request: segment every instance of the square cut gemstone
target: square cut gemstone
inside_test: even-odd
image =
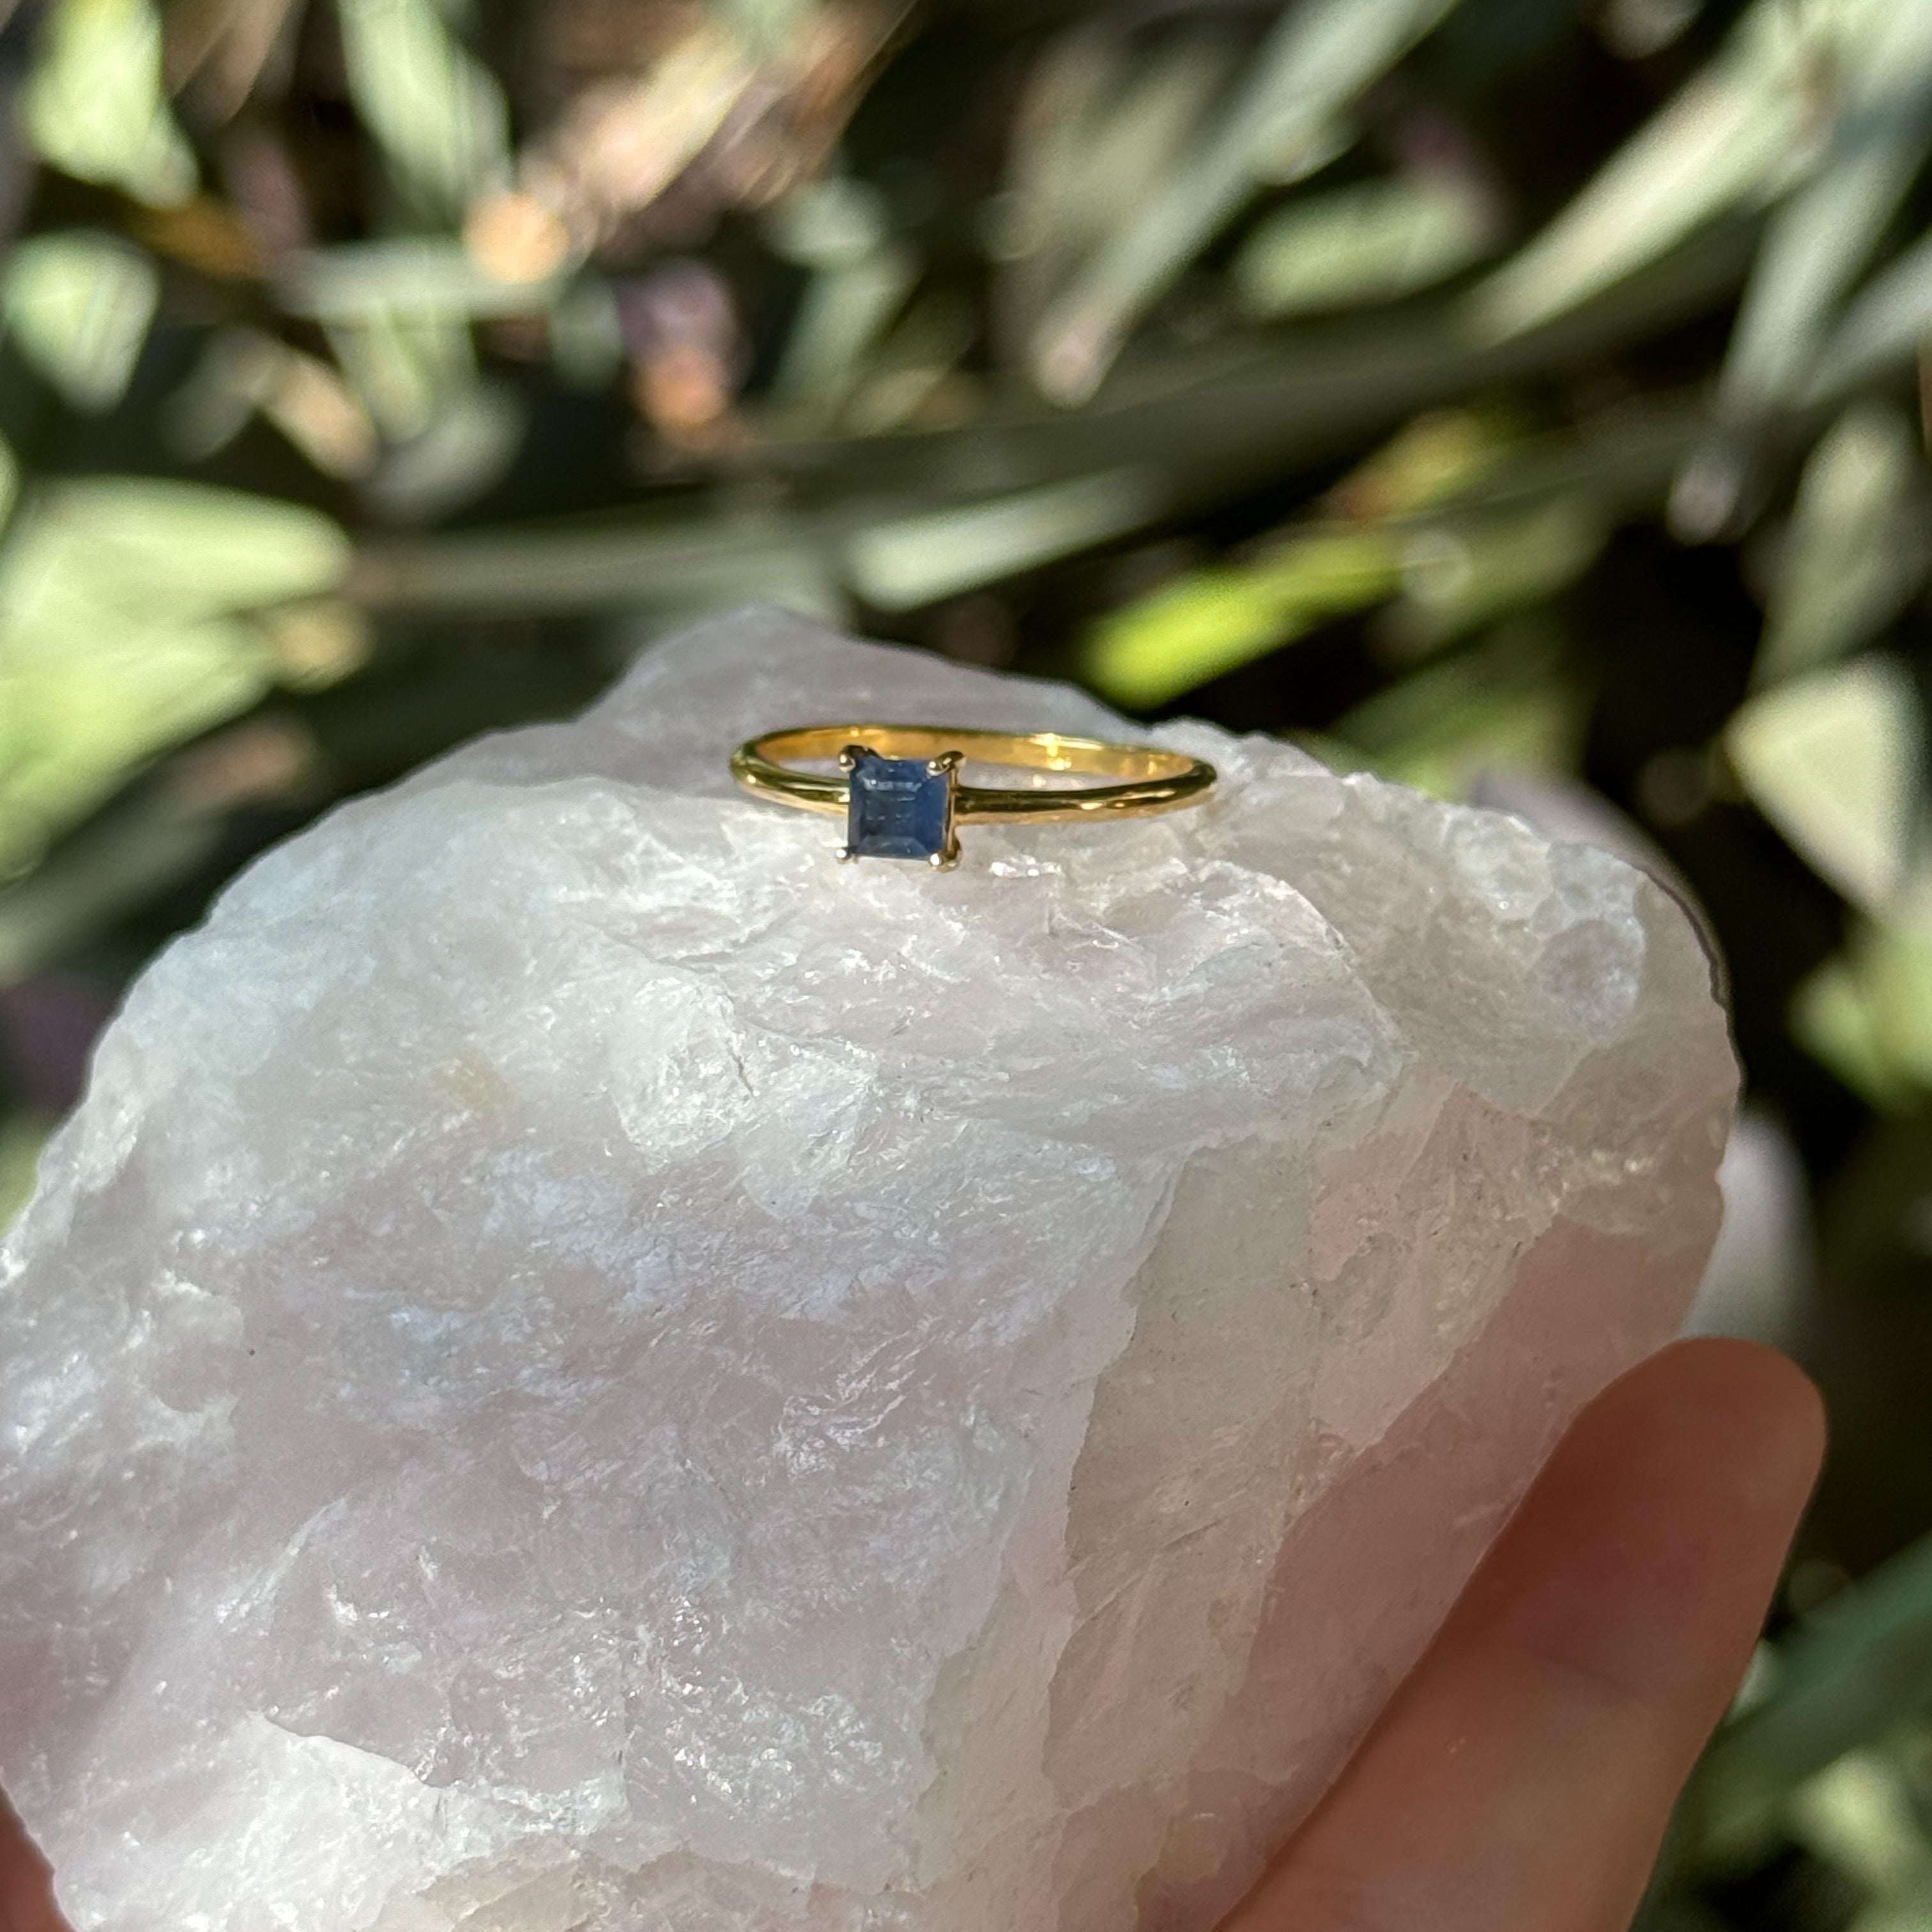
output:
[[[883,857],[927,861],[945,852],[948,842],[953,776],[950,770],[933,774],[923,759],[895,759],[866,752],[860,754],[849,776],[847,846],[855,857]]]

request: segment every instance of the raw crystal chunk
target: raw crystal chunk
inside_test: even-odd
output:
[[[134,987],[0,1262],[0,1776],[47,1850],[81,1932],[1204,1932],[1336,1770],[1579,1402],[1674,1329],[1710,1240],[1733,1070],[1705,956],[1676,904],[1612,858],[1195,724],[1154,734],[1221,768],[1209,803],[1145,820],[967,828],[961,868],[836,863],[837,823],[738,795],[724,761],[753,733],[835,716],[1118,735],[1126,728],[1076,693],[832,638],[778,613],[749,612],[659,648],[583,721],[485,740],[269,854]]]

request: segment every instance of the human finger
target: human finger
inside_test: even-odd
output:
[[[1676,1344],[1622,1378],[1586,1409],[1556,1451],[1431,1648],[1322,1808],[1222,1932],[1624,1932],[1638,1903],[1676,1793],[1738,1681],[1822,1453],[1822,1409],[1809,1382],[1784,1358],[1745,1342],[1703,1341]]]

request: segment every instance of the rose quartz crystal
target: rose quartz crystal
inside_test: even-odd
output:
[[[489,739],[325,821],[258,862],[135,986],[0,1262],[0,1776],[50,1855],[80,1932],[1206,1932],[1340,1765],[1578,1403],[1674,1330],[1712,1237],[1733,1069],[1705,956],[1676,903],[1611,857],[1196,724],[1155,734],[1222,768],[1213,802],[1161,819],[965,831],[962,868],[834,861],[841,825],[736,795],[724,760],[754,730],[835,717],[1126,731],[1078,694],[832,638],[777,613],[749,611],[662,646],[583,721]]]

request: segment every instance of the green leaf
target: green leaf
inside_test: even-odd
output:
[[[460,406],[477,381],[477,364],[472,338],[466,323],[446,314],[396,310],[380,311],[328,325],[326,332],[338,363],[378,429],[391,442],[406,442],[425,434],[448,410]]]
[[[1797,1788],[1786,1808],[1795,1838],[1816,1855],[1850,1874],[1880,1898],[1896,1895],[1912,1885],[1928,1862],[1928,1850],[1898,1767],[1880,1750],[1867,1748],[1849,1752]]]
[[[20,1111],[0,1118],[0,1237],[3,1237],[31,1196],[34,1184],[38,1157],[50,1130],[50,1124],[37,1114]]]
[[[810,20],[816,0],[707,0],[712,9],[746,46],[761,58],[781,55]]]
[[[346,537],[328,518],[295,506],[184,483],[99,476],[46,488],[24,506],[0,562],[0,874],[26,862],[41,842],[106,795],[133,766],[253,703],[277,674],[273,651],[250,611],[326,592],[340,581],[350,556]]]
[[[999,266],[995,299],[1004,346],[1023,355],[1049,304],[1061,296],[1101,245],[1147,207],[1187,162],[1212,104],[1226,85],[1231,69],[1230,48],[1218,32],[1188,33],[1133,58],[1130,36],[1096,21],[1082,25],[1050,46],[1034,65],[1014,119],[1006,188],[986,212],[988,250]]]
[[[909,248],[882,239],[879,245],[860,256],[820,268],[809,285],[773,382],[773,402],[780,412],[802,424],[825,424],[833,420],[859,381],[862,359],[904,305],[920,271],[917,259]]]
[[[1238,97],[1211,129],[1201,150],[1106,240],[1093,260],[1044,316],[1034,337],[1030,362],[1042,392],[1063,403],[1078,402],[1090,394],[1114,359],[1136,319],[1238,211],[1262,178],[1290,177],[1299,164],[1331,154],[1334,118],[1449,13],[1456,0],[1306,0],[1286,11],[1256,58]]]
[[[1160,476],[1146,467],[1121,469],[950,508],[869,523],[851,536],[845,548],[848,574],[855,590],[868,602],[886,610],[910,609],[1097,546],[1154,520],[1164,501]]]
[[[1742,304],[1720,378],[1719,410],[1730,416],[1748,416],[1793,398],[1815,359],[1836,305],[1880,239],[1926,156],[1929,82],[1932,82],[1932,8],[1895,8],[1872,52],[1875,67],[1842,106],[1834,143],[1819,173],[1793,194],[1773,217]]]
[[[1928,546],[1922,467],[1915,428],[1898,410],[1888,405],[1868,403],[1846,411],[1815,448],[1804,468],[1769,603],[1765,635],[1754,668],[1754,682],[1765,687],[1841,656],[1872,638],[1898,614],[1924,580],[1932,550]]]
[[[452,34],[434,0],[338,0],[337,8],[350,90],[359,115],[380,147],[398,185],[424,216],[458,219],[479,194],[507,181],[509,172],[508,110],[495,77]]]
[[[1688,460],[1672,500],[1672,521],[1683,536],[1706,541],[1733,520],[1748,478],[1750,450],[1738,437],[1794,403],[1811,376],[1834,310],[1885,232],[1925,157],[1932,118],[1932,8],[1904,7],[1877,19],[1848,68],[1832,146],[1817,175],[1800,186],[1774,214],[1748,286],[1720,378],[1714,432]]]
[[[1889,658],[1870,656],[1787,682],[1750,700],[1734,716],[1724,739],[1730,758],[1753,802],[1819,874],[1856,904],[1880,911],[1893,902],[1911,863],[1921,788],[1923,731],[1916,693],[1905,671]]]
[[[1856,298],[1821,350],[1800,400],[1811,403],[1832,400],[1892,364],[1912,361],[1932,334],[1932,232],[1928,232],[1900,255]]]
[[[1334,735],[1367,754],[1378,773],[1445,798],[1462,799],[1485,772],[1564,770],[1575,764],[1583,715],[1578,694],[1563,674],[1561,640],[1546,621],[1524,616],[1504,625],[1475,646],[1431,663],[1360,705],[1336,724]]]
[[[1792,998],[1790,1029],[1797,1042],[1879,1112],[1904,1111],[1932,1083],[1932,948],[1910,933],[1887,928],[1862,934],[1845,951],[1826,961],[1800,985]]]
[[[18,244],[7,260],[0,290],[0,316],[24,358],[76,408],[96,412],[111,408],[124,394],[152,325],[158,300],[159,276],[150,257],[134,246],[105,233],[74,230],[35,236]]]
[[[278,305],[287,313],[328,324],[367,322],[394,315],[457,320],[542,314],[562,296],[567,285],[562,277],[508,281],[482,267],[459,241],[446,236],[399,236],[296,251],[277,265],[275,293]]]
[[[1631,138],[1562,212],[1476,292],[1471,319],[1485,338],[1502,338],[1535,327],[1616,284],[1725,210],[1772,192],[1818,148],[1816,79],[1840,16],[1872,0],[1840,0],[1798,16],[1782,0],[1760,0],[1732,32],[1723,51],[1697,72],[1666,108]]]
[[[1768,1696],[1718,1735],[1691,1790],[1694,1813],[1730,1828],[1762,1814],[1852,1750],[1882,1737],[1904,1718],[1932,1707],[1932,1538],[1914,1545],[1820,1611],[1810,1626],[1780,1648],[1778,1670]]]
[[[1792,1033],[1798,1042],[1880,1112],[1904,1112],[1932,1091],[1932,924],[1923,905],[1907,905],[1896,918],[1858,926],[1842,951],[1824,962],[1798,988],[1791,1010]],[[1915,898],[1919,889],[1916,882],[1906,896]]]
[[[1295,536],[1257,562],[1192,572],[1099,621],[1084,644],[1079,660],[1082,675],[1104,698],[1129,708],[1152,709],[1300,638],[1324,621],[1382,602],[1394,592],[1400,582],[1400,541],[1383,528],[1318,528]]]
[[[1396,298],[1446,280],[1492,252],[1501,236],[1497,211],[1486,194],[1454,178],[1417,176],[1364,183],[1293,200],[1258,225],[1237,259],[1233,274],[1246,311],[1263,319],[1316,312]]]
[[[1402,550],[1402,602],[1394,615],[1399,636],[1411,649],[1432,649],[1556,594],[1582,575],[1597,560],[1610,532],[1610,521],[1587,491],[1575,491],[1514,513],[1478,518],[1447,518],[1414,531]]]
[[[24,92],[24,124],[29,139],[45,160],[77,178],[115,187],[153,206],[178,206],[194,196],[199,176],[192,152],[166,106],[162,88],[162,33],[158,12],[146,0],[58,0],[43,30],[36,62]]]

